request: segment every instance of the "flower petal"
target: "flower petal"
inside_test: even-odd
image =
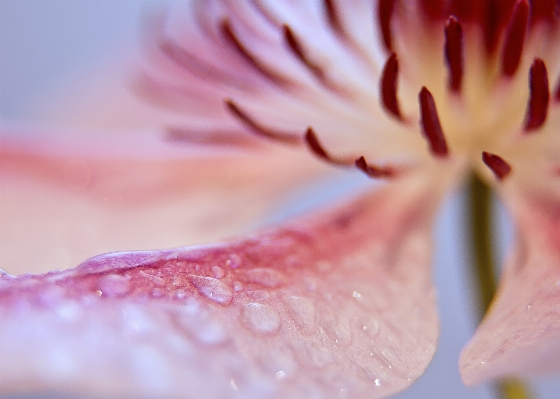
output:
[[[430,225],[439,194],[414,180],[403,184],[394,184],[343,207],[234,243],[205,247],[146,252],[113,253],[92,258],[73,270],[18,278],[0,275],[0,353],[0,384],[5,392],[37,391],[78,392],[115,396],[182,397],[187,391],[199,398],[286,398],[358,396],[382,397],[405,388],[423,372],[433,355],[439,331],[433,287],[430,278]]]
[[[3,128],[0,149],[0,217],[2,224],[0,231],[0,267],[14,274],[29,272],[39,273],[55,269],[65,269],[99,253],[120,250],[155,249],[222,239],[250,226],[279,201],[288,188],[303,182],[328,169],[305,153],[248,141],[241,135],[224,135],[231,143],[218,139],[221,146],[192,143],[192,136],[167,136],[153,132],[81,131],[34,132]]]
[[[520,189],[520,179],[516,178],[504,187],[504,193],[515,219],[517,231],[517,244],[505,267],[498,292],[489,312],[470,341],[462,351],[459,364],[463,381],[468,385],[474,385],[491,379],[508,375],[549,373],[560,371],[560,183],[557,176],[553,179],[538,179],[533,176],[533,185],[529,191]],[[541,182],[539,188],[535,182]]]

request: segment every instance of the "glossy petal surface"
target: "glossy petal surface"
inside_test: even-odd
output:
[[[422,373],[434,354],[438,332],[435,299],[429,272],[431,211],[438,200],[437,190],[426,190],[426,185],[396,184],[348,205],[235,243],[206,247],[150,252],[113,253],[92,258],[75,269],[41,276],[0,277],[0,349],[2,356],[0,379],[4,392],[32,391],[83,392],[117,395],[182,397],[189,391],[197,398],[305,398],[309,397],[332,398],[360,395],[381,397],[405,388]]]

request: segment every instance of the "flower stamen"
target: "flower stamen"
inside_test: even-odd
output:
[[[325,73],[322,67],[313,62],[305,52],[302,45],[288,25],[284,24],[283,27],[283,33],[285,41],[292,52],[310,72],[312,74],[323,84],[326,86],[331,86],[327,81]]]
[[[463,33],[462,26],[454,16],[450,16],[445,25],[445,57],[449,73],[449,77],[448,84],[451,91],[458,93],[461,91],[462,80],[464,71],[463,58]]]
[[[395,170],[390,167],[381,167],[370,165],[368,164],[363,156],[362,156],[355,160],[355,166],[369,177],[372,178],[391,178],[395,177]]]
[[[338,166],[353,166],[354,162],[353,159],[336,158],[332,156],[325,150],[323,146],[319,141],[316,134],[313,129],[309,127],[306,132],[304,138],[307,145],[310,151],[318,157],[323,160],[330,164]]]
[[[548,77],[546,66],[544,62],[541,59],[537,58],[533,61],[530,71],[529,85],[530,87],[530,96],[527,107],[526,114],[526,120],[524,130],[528,132],[538,129],[546,120],[548,112],[550,97]]]
[[[226,42],[230,44],[243,59],[260,74],[277,86],[284,87],[292,85],[292,82],[285,77],[274,71],[251,53],[234,32],[230,22],[226,17],[220,22],[220,30]]]
[[[504,159],[497,155],[484,151],[482,154],[482,159],[485,164],[494,174],[497,179],[501,181],[511,173],[512,169],[511,167]]]
[[[265,138],[291,145],[297,145],[301,144],[301,137],[297,134],[289,132],[284,132],[265,127],[258,123],[244,111],[231,99],[226,99],[225,104],[229,112],[253,133]]]
[[[432,154],[437,157],[448,157],[448,148],[442,129],[434,99],[432,95],[425,86],[422,88],[419,94],[419,99],[421,115],[421,124],[424,135],[426,138],[430,147]]]
[[[392,39],[391,26],[391,21],[393,13],[394,5],[394,0],[380,0],[378,4],[378,20],[383,40],[383,44],[388,51],[392,51],[393,47]]]
[[[403,122],[403,118],[400,109],[397,97],[397,82],[399,67],[396,53],[393,52],[387,61],[382,72],[380,92],[381,92],[382,105],[387,111],[399,120]]]
[[[527,0],[518,0],[515,5],[507,28],[502,51],[502,73],[506,76],[511,77],[518,69],[523,51],[524,41],[526,31],[529,19],[529,4]]]

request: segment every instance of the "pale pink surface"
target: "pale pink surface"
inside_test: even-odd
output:
[[[197,143],[187,143],[171,138],[162,131],[109,131],[68,129],[64,131],[18,130],[5,128],[0,137],[0,217],[2,224],[0,231],[0,267],[13,274],[28,272],[41,273],[52,270],[69,268],[96,254],[119,250],[158,249],[190,243],[202,243],[225,238],[246,229],[273,207],[289,187],[309,180],[328,169],[303,152],[256,142],[248,132],[240,136],[229,135],[232,144],[219,147]]]
[[[560,213],[558,193],[551,189],[547,193],[547,197],[533,193],[521,198],[515,193],[510,191],[507,199],[514,212],[517,231],[517,244],[506,265],[500,283],[499,290],[489,312],[473,337],[463,350],[460,359],[460,369],[463,380],[468,386],[506,375],[539,375],[560,371],[560,278]]]
[[[198,398],[286,398],[358,396],[381,397],[405,388],[422,373],[434,354],[439,330],[430,273],[430,219],[441,194],[415,184],[386,188],[345,206],[235,243],[189,249],[185,248],[155,252],[113,253],[92,258],[75,269],[41,276],[0,277],[0,350],[2,354],[0,381],[4,392],[60,390],[96,394],[183,397],[188,391]]]

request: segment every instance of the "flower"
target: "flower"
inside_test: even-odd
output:
[[[431,222],[440,200],[473,168],[498,190],[514,216],[519,236],[492,309],[461,355],[460,366],[465,383],[473,384],[507,374],[558,370],[560,320],[556,309],[560,295],[558,203],[559,88],[550,95],[549,78],[560,74],[557,18],[553,2],[518,1],[507,4],[450,2],[302,2],[191,2],[152,22],[149,63],[137,89],[148,100],[186,116],[168,129],[167,141],[150,134],[58,135],[59,142],[32,142],[7,135],[2,147],[2,186],[17,213],[2,218],[15,226],[47,212],[29,208],[29,191],[56,204],[77,196],[79,204],[63,211],[72,218],[100,224],[93,231],[110,241],[137,242],[165,234],[162,243],[183,235],[181,227],[196,218],[209,190],[215,190],[232,204],[233,231],[245,220],[254,218],[251,186],[273,197],[298,180],[324,172],[319,162],[363,172],[387,182],[350,203],[235,242],[196,248],[104,254],[86,261],[75,269],[38,276],[0,277],[1,343],[3,384],[9,392],[29,383],[36,389],[93,390],[96,394],[216,397],[282,397],[385,396],[405,388],[424,371],[435,350],[438,332],[434,295],[429,275]],[[147,231],[134,223],[156,209],[160,224]],[[59,230],[51,220],[41,226],[40,239],[52,241]],[[191,218],[178,219],[186,199],[195,201]]]

